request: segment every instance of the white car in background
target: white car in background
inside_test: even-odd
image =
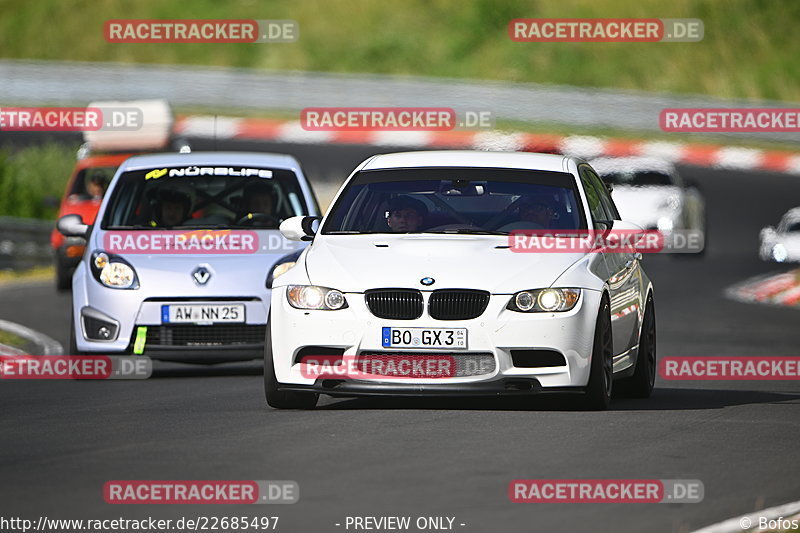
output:
[[[760,256],[762,260],[782,263],[795,262],[800,262],[800,206],[786,212],[777,227],[768,226],[762,229],[760,235]]]
[[[514,230],[643,230],[622,221],[605,186],[587,162],[559,155],[460,151],[433,151],[380,155],[363,162],[345,182],[316,232],[313,217],[294,217],[280,226],[287,239],[312,241],[290,269],[274,280],[265,352],[265,389],[268,405],[278,408],[314,408],[320,394],[335,396],[387,395],[524,396],[546,391],[583,393],[588,409],[607,408],[613,391],[646,398],[652,391],[656,370],[654,290],[640,263],[641,255],[630,251],[590,250],[524,253],[512,251],[509,233]],[[324,361],[331,371],[324,376],[314,372]]]
[[[613,197],[623,219],[635,223],[647,230],[658,230],[668,234],[674,230],[697,230],[705,235],[706,229],[705,204],[701,194],[695,186],[687,184],[680,175],[673,164],[666,160],[649,157],[633,157],[611,158],[606,157],[593,160],[590,163],[606,184],[613,189]]]

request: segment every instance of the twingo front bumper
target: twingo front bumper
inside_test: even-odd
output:
[[[567,312],[553,313],[522,313],[505,309],[512,295],[492,295],[485,311],[476,319],[456,321],[432,319],[426,312],[416,320],[387,320],[375,317],[369,310],[362,293],[346,293],[348,308],[334,311],[296,309],[287,302],[286,286],[273,289],[267,351],[272,357],[279,390],[312,391],[335,396],[403,395],[420,396],[486,396],[579,391],[588,383],[595,325],[602,292],[584,289],[575,308]],[[412,378],[377,376],[367,379],[313,374],[307,365],[297,361],[305,354],[311,356],[328,354],[333,350],[341,350],[345,361],[361,354],[443,354],[458,357],[460,353],[491,353],[494,360],[493,371],[484,374],[464,377]],[[468,349],[463,351],[384,348],[382,342],[382,327],[425,328],[466,328],[468,332]],[[554,366],[522,367],[514,364],[513,352],[518,350],[543,350],[560,353],[564,362]]]
[[[73,324],[77,351],[91,354],[118,355],[133,353],[140,330],[145,337],[140,354],[159,360],[206,363],[250,360],[262,357],[264,332],[269,311],[270,290],[255,286],[245,287],[237,293],[227,287],[201,294],[194,288],[176,279],[154,285],[150,283],[137,290],[116,290],[102,286],[85,273],[85,262],[80,262],[73,288]],[[188,304],[223,304],[227,303],[244,305],[245,322],[241,323],[196,326],[197,332],[205,334],[193,339],[195,331],[181,332],[182,337],[192,337],[192,343],[166,341],[160,329],[170,326],[162,322],[162,306]],[[112,335],[108,340],[94,339],[87,335],[87,318],[99,320],[111,327]],[[220,325],[230,329],[217,335]],[[193,328],[192,324],[175,326]],[[151,342],[156,337],[159,342]]]

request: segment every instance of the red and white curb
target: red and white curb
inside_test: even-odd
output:
[[[748,303],[757,303],[787,306],[800,306],[800,270],[794,270],[789,272],[756,277],[735,285],[726,290],[726,295],[732,299]]]
[[[352,144],[416,148],[448,148],[505,151],[519,151],[563,153],[588,159],[603,156],[648,156],[664,158],[675,163],[740,170],[760,170],[796,174],[800,174],[800,152],[753,149],[742,147],[694,143],[673,143],[661,141],[644,141],[586,136],[568,136],[536,133],[458,130],[441,132],[425,131],[308,131],[303,129],[299,121],[270,119],[203,116],[181,116],[176,123],[176,133],[189,136],[223,139],[252,139],[291,143],[330,144]]]

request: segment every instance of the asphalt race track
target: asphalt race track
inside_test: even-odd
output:
[[[259,363],[204,367],[158,364],[153,378],[145,381],[0,381],[0,476],[3,480],[0,501],[6,516],[69,518],[240,516],[277,515],[281,531],[344,531],[345,516],[454,516],[456,531],[558,531],[687,532],[736,515],[797,500],[800,489],[800,383],[788,381],[716,382],[658,381],[651,400],[615,400],[610,411],[598,413],[575,410],[566,398],[551,396],[526,403],[488,400],[335,400],[324,396],[317,411],[274,411],[265,405]],[[655,284],[659,356],[800,355],[798,311],[729,301],[722,295],[725,288],[750,276],[789,269],[761,262],[757,255],[758,232],[800,201],[800,176],[683,167],[684,176],[699,182],[707,201],[710,246],[704,258],[645,257],[644,265]],[[103,483],[117,479],[296,480],[300,487],[300,502],[292,506],[111,506],[103,502]],[[522,478],[700,479],[705,485],[705,501],[695,504],[512,504],[507,495],[509,481]],[[52,283],[0,289],[0,317],[36,329],[68,345],[69,296],[56,293]],[[226,142],[217,148],[288,152],[298,156],[313,181],[341,180],[362,159],[381,150],[374,147],[331,145],[279,145],[257,142]],[[197,140],[195,149],[209,148],[212,144]]]

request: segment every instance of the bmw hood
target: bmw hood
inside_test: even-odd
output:
[[[570,266],[587,256],[583,253],[515,253],[508,248],[508,238],[504,236],[460,235],[359,235],[319,236],[307,251],[305,263],[310,283],[349,292],[363,292],[368,289],[392,287],[425,289],[466,288],[485,290],[495,294],[510,294],[520,290],[550,286]],[[420,282],[424,278],[433,278],[434,282],[427,287]]]
[[[615,186],[612,196],[623,220],[632,222],[646,229],[656,228],[659,218],[665,217],[674,219],[681,209],[682,193],[680,187],[670,186],[652,186],[644,187],[622,186]]]

